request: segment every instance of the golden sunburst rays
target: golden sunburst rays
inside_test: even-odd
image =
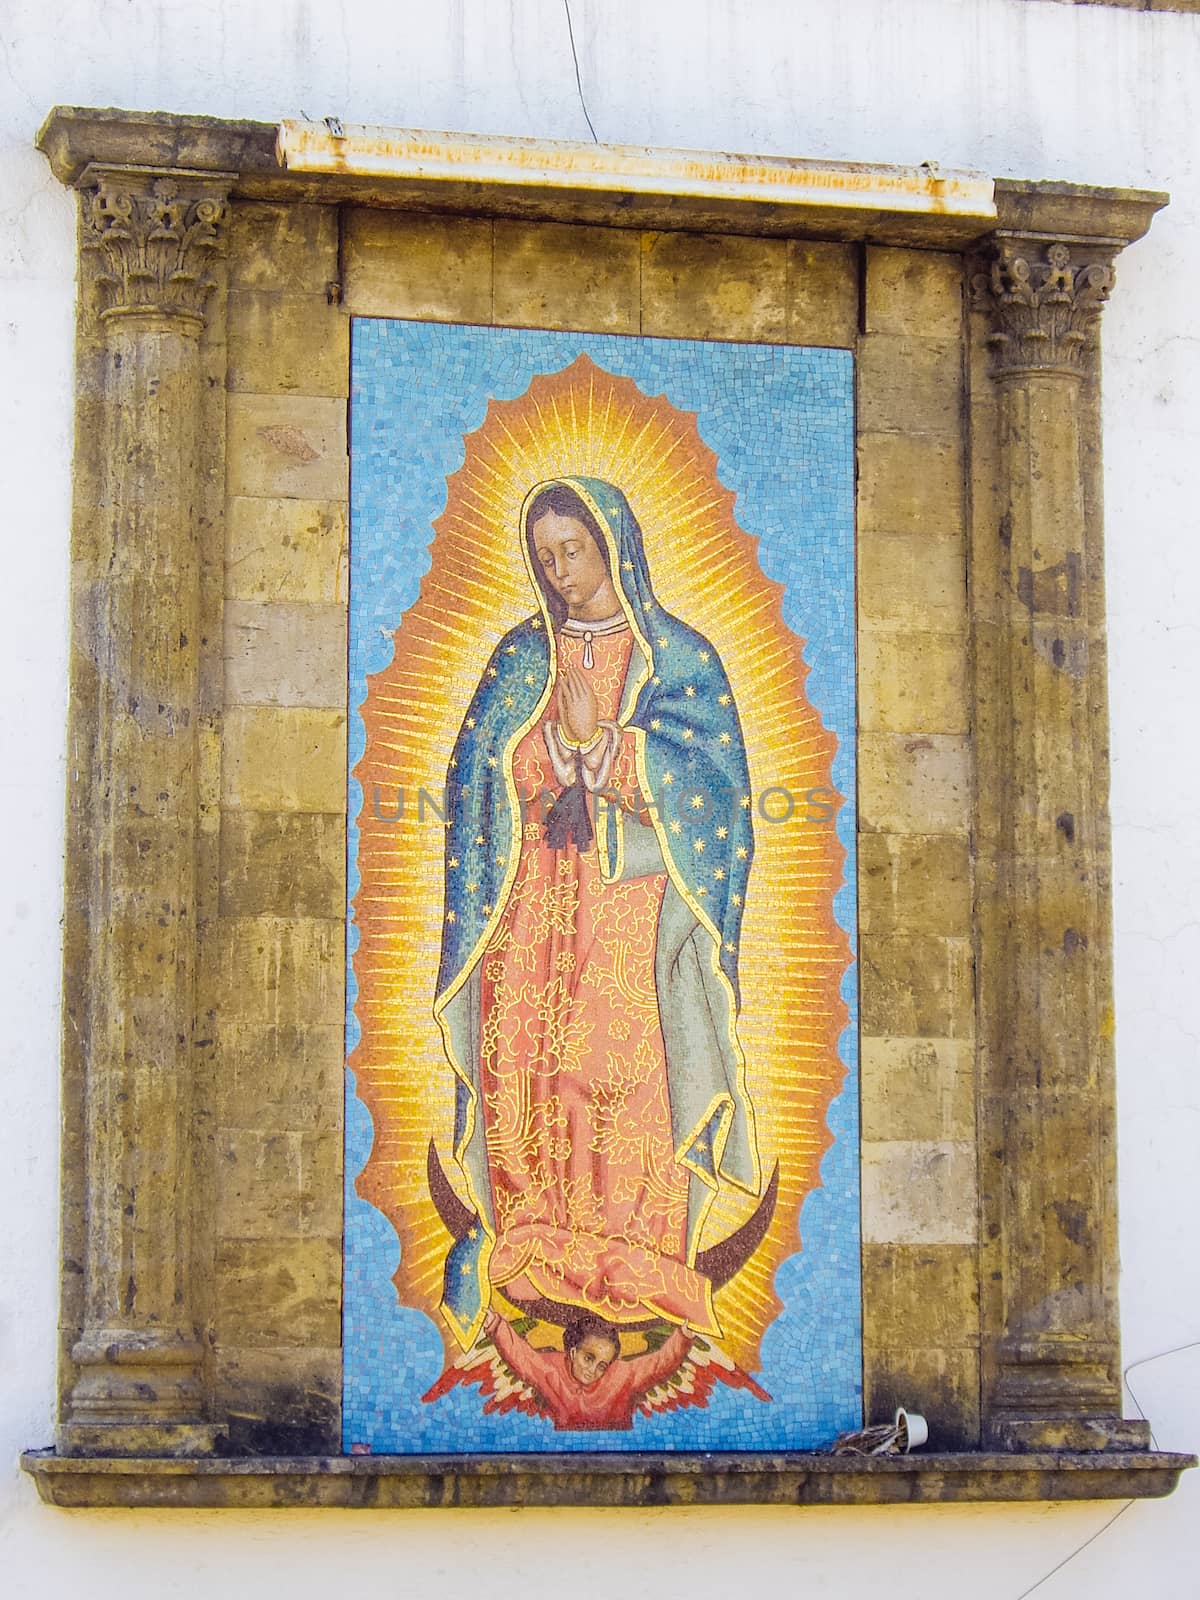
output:
[[[364,792],[353,915],[361,938],[354,958],[361,1036],[350,1063],[375,1126],[374,1144],[357,1190],[393,1222],[403,1246],[396,1284],[401,1301],[436,1316],[448,1238],[429,1197],[424,1164],[431,1136],[448,1162],[452,1139],[454,1080],[432,1011],[443,915],[443,837],[439,814],[452,746],[470,698],[501,634],[536,609],[519,544],[519,511],[531,486],[552,477],[591,476],[622,488],[640,524],[658,601],[711,639],[726,667],[744,728],[754,796],[756,850],[743,922],[741,1039],[765,1182],[776,1160],[781,1172],[773,1226],[745,1269],[715,1297],[727,1350],[741,1365],[756,1371],[761,1337],[780,1307],[772,1286],[778,1266],[799,1247],[799,1213],[829,1142],[826,1111],[845,1078],[837,1044],[848,1014],[839,992],[851,950],[832,913],[845,855],[821,803],[830,801],[833,739],[806,698],[801,644],[782,619],[782,588],[763,576],[752,540],[733,519],[734,495],[719,482],[716,458],[699,437],[695,418],[580,357],[562,373],[534,378],[524,396],[490,403],[483,425],[466,439],[464,464],[447,480],[447,506],[435,524],[430,570],[396,634],[394,659],[367,684],[365,753],[355,770]],[[723,1189],[707,1215],[701,1247],[722,1238],[747,1218],[755,1200]]]

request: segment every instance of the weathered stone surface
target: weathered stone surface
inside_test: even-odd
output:
[[[1153,1442],[1149,1423],[1144,1418],[1126,1419],[1117,1416],[1095,1415],[991,1420],[988,1430],[992,1447],[1018,1452],[1045,1450],[1082,1451],[1112,1451],[1145,1450],[1152,1448]]]
[[[346,215],[343,253],[345,275],[344,296],[347,312],[358,316],[399,317],[441,321],[489,322],[492,317],[493,224],[490,219],[425,216],[393,211],[355,208]]]
[[[344,500],[311,501],[295,498],[231,497],[226,508],[225,594],[229,599],[264,602],[326,603],[345,609],[348,593],[348,541],[347,508]]]
[[[642,333],[661,336],[775,342],[785,337],[787,286],[787,246],[783,241],[725,236],[661,233],[642,235]]]
[[[880,1504],[1140,1498],[1171,1494],[1181,1471],[1196,1464],[1195,1457],[1151,1451],[1028,1454],[930,1453],[896,1457],[740,1454],[594,1454],[463,1457],[450,1466],[445,1458],[348,1456],[230,1458],[183,1462],[161,1461],[65,1460],[52,1452],[30,1451],[22,1457],[22,1467],[34,1475],[43,1498],[59,1506],[179,1506],[216,1507],[329,1506],[376,1509],[564,1505]]]
[[[481,202],[476,158],[495,153],[488,141],[451,135],[447,147],[459,157],[452,172],[421,173],[423,135],[410,140],[410,171],[392,176],[334,171],[321,176],[282,167],[278,158],[278,125],[173,114],[59,106],[51,111],[35,139],[60,181],[75,184],[89,165],[98,162],[157,164],[238,174],[234,192],[240,197],[295,204],[321,200],[398,208],[476,210],[490,201],[497,212],[604,226],[614,222],[689,231],[743,231],[750,223],[765,236],[811,236],[945,252],[967,247],[993,228],[992,197],[1000,226],[1053,227],[1069,233],[1102,235],[1128,243],[1143,236],[1168,197],[1161,193],[1013,179],[981,180],[970,174],[953,174],[964,208],[888,206],[882,193],[861,198],[862,167],[836,169],[830,186],[829,165],[761,158],[748,167],[743,158],[708,152],[677,162],[668,155],[659,183],[640,193],[629,192],[626,152],[607,162],[607,177],[598,187],[578,185],[576,173],[605,174],[605,155],[588,142],[563,158],[562,146],[553,151],[557,172],[539,171],[533,184],[524,177],[528,148],[522,141],[503,150],[514,166],[510,179],[490,184]],[[938,178],[926,169],[883,168],[883,180],[898,178],[900,194],[936,201]],[[816,178],[823,196],[806,196],[800,205],[764,199],[779,182],[789,183],[797,169],[806,188]]]
[[[969,724],[967,691],[968,665],[965,635],[896,630],[863,631],[859,640],[859,685],[860,727],[867,732],[965,734]]]
[[[874,1352],[867,1370],[865,1392],[870,1416],[889,1419],[900,1405],[925,1416],[930,1430],[929,1447],[935,1451],[957,1450],[968,1451],[977,1447],[980,1435],[979,1353],[973,1349],[950,1346],[905,1347],[885,1346]]]
[[[792,239],[787,246],[786,338],[789,343],[854,348],[858,337],[859,292],[858,285],[858,252],[853,245]]]
[[[308,396],[231,394],[228,400],[227,479],[229,494],[309,500],[344,500],[348,490],[348,469],[345,402],[339,399]]]
[[[963,399],[963,360],[961,339],[876,333],[860,341],[858,360],[858,427],[865,432],[933,433],[950,438],[961,434]]]
[[[934,252],[869,246],[867,250],[866,303],[866,333],[871,334],[913,335],[924,338],[958,339],[961,335],[963,319],[963,272],[961,256]]]
[[[268,811],[335,812],[345,804],[346,720],[344,712],[304,708],[232,707],[226,714],[222,772],[222,802],[227,806]]]
[[[858,544],[858,591],[860,628],[927,628],[940,633],[965,632],[967,624],[967,577],[965,541],[958,537],[932,537],[922,532],[897,534],[862,532]]]
[[[860,433],[858,439],[859,484],[858,489],[858,527],[868,533],[919,533],[943,536],[960,534],[963,527],[963,453],[957,438],[938,434]]]
[[[228,1015],[283,1027],[319,1023],[341,1023],[344,1012],[344,979],[339,965],[344,958],[344,924],[330,919],[222,918],[219,929],[224,993]]]
[[[979,1343],[978,1255],[973,1243],[924,1245],[866,1242],[863,1248],[864,1338],[871,1351],[887,1348],[929,1349],[977,1348]],[[914,1409],[923,1408],[911,1399]]]
[[[332,1346],[340,1342],[341,1236],[290,1238],[278,1235],[266,1240],[226,1239],[219,1245],[216,1268],[223,1337],[230,1347],[283,1347]]]
[[[226,705],[267,705],[289,707],[341,707],[346,701],[347,613],[344,605],[286,601],[262,602],[227,600],[224,616],[224,681]]]
[[[971,873],[967,839],[958,836],[864,833],[859,837],[860,929],[864,935],[888,934],[900,932],[970,937],[972,925]]]
[[[96,434],[81,438],[80,564],[74,585],[73,717],[69,827],[79,866],[69,879],[69,896],[82,896],[68,929],[67,960],[78,961],[77,985],[68,990],[67,1107],[79,1120],[64,1149],[77,1161],[67,1186],[79,1212],[64,1219],[64,1237],[83,1290],[71,1306],[59,1448],[76,1453],[210,1450],[199,1337],[202,1299],[187,1238],[191,1204],[189,1144],[195,1109],[198,865],[204,857],[200,733],[205,707],[202,652],[210,473],[198,444],[210,419],[205,390],[219,387],[229,175],[179,180],[160,169],[95,168],[80,198],[81,295],[86,305],[83,374],[97,384]],[[201,346],[213,310],[214,341]]]
[[[1121,1388],[1117,1300],[1104,662],[1092,649],[1103,628],[1104,600],[1098,500],[1090,493],[1084,464],[1098,447],[1092,368],[1099,313],[1113,283],[1111,246],[1056,240],[1040,228],[1027,236],[1007,230],[982,254],[975,287],[974,338],[992,348],[991,381],[971,362],[982,396],[971,435],[990,434],[989,447],[975,457],[973,539],[978,772],[976,941],[979,951],[980,1179],[983,1223],[984,1437],[1037,1447],[1076,1438],[1062,1420],[1119,1416]]]
[[[641,237],[632,230],[588,228],[551,224],[529,224],[496,219],[494,241],[494,320],[499,324],[561,329],[568,328],[636,334],[640,323]]]
[[[308,1024],[255,1022],[223,1017],[219,1024],[220,1053],[225,1066],[218,1103],[218,1113],[222,1126],[289,1131],[340,1131],[342,1124],[344,1064],[344,1020]]]
[[[895,833],[967,833],[971,801],[969,743],[962,735],[863,733],[859,740],[861,825],[864,829]]]
[[[214,1353],[214,1388],[217,1407],[228,1419],[225,1430],[230,1453],[264,1455],[286,1450],[300,1452],[340,1450],[341,1350],[336,1346],[310,1346],[301,1354],[294,1348],[229,1348],[218,1346]]]
[[[231,209],[229,260],[229,282],[232,291],[253,290],[302,295],[324,293],[327,281],[336,277],[338,215],[335,206],[243,201],[237,202]]]
[[[266,394],[293,394],[346,397],[349,383],[349,318],[338,304],[330,302],[322,283],[316,293],[281,293],[264,289],[240,289],[230,294],[228,312],[228,386],[233,391]]]
[[[866,1140],[970,1140],[975,1134],[974,1042],[970,1040],[863,1036],[860,1047],[861,1069],[862,1137]]]
[[[273,812],[227,809],[222,818],[220,846],[220,915],[227,917],[259,916],[338,918],[345,913],[345,813]]]
[[[232,174],[187,174],[182,184],[169,169],[98,165],[91,168],[81,194],[79,243],[81,252],[94,258],[90,286],[99,299],[101,323],[131,321],[142,335],[173,331],[196,337],[205,329],[208,297],[224,283],[221,262],[226,242],[229,210],[227,200]]]
[[[864,1241],[875,1244],[948,1245],[973,1243],[977,1237],[977,1197],[975,1173],[975,1149],[973,1141],[890,1140],[877,1143],[862,1141],[862,1224]]]
[[[868,1034],[968,1038],[973,1030],[973,959],[969,938],[941,938],[924,935],[895,934],[862,936],[861,955],[864,987],[861,1010],[862,1027]]]
[[[333,1235],[341,1228],[341,1130],[310,1132],[232,1128],[221,1132],[215,1151],[220,1229],[223,1239],[280,1239],[290,1235]]]

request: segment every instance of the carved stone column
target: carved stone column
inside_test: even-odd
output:
[[[77,592],[76,647],[88,660],[96,703],[89,771],[73,773],[89,836],[89,917],[82,988],[86,1182],[83,1328],[71,1354],[77,1373],[58,1436],[62,1453],[176,1454],[210,1449],[189,1268],[189,1131],[196,951],[195,893],[200,566],[198,549],[200,349],[214,261],[224,244],[229,174],[91,166],[81,178],[81,295],[96,297],[100,339],[99,460],[96,502],[87,512],[88,578]]]
[[[1147,1443],[1142,1425],[1122,1423],[1117,1312],[1109,862],[1103,592],[1099,542],[1087,481],[1097,370],[1098,317],[1112,287],[1117,240],[1083,242],[1005,233],[996,235],[973,281],[989,349],[992,392],[975,409],[975,425],[994,432],[978,453],[994,463],[988,508],[976,516],[971,561],[977,707],[977,954],[979,985],[984,1344],[983,1442],[1006,1448],[1099,1448]]]

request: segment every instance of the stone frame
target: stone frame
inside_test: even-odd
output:
[[[24,1457],[54,1504],[462,1504],[981,1499],[1167,1494],[1190,1458],[1151,1451],[1147,1424],[1122,1421],[1117,1311],[1098,325],[1118,251],[1144,234],[1165,196],[917,171],[690,155],[58,108],[37,137],[57,177],[81,196],[65,959],[61,1406],[57,1448]],[[929,1413],[938,1453],[893,1460],[793,1457],[353,1458],[338,1455],[348,327],[352,314],[851,346],[857,369],[865,1407],[878,1416],[902,1400]]]

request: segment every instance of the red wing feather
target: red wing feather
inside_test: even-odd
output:
[[[677,1370],[642,1397],[638,1408],[641,1414],[648,1416],[689,1407],[706,1407],[710,1395],[719,1382],[735,1389],[746,1389],[761,1401],[769,1402],[772,1398],[759,1384],[716,1347],[698,1339],[693,1342],[686,1357]]]
[[[489,1339],[482,1339],[447,1369],[422,1397],[423,1403],[432,1403],[442,1398],[457,1386],[478,1385],[485,1401],[483,1414],[503,1414],[515,1410],[527,1415],[547,1417],[551,1415],[535,1389],[512,1371]]]

